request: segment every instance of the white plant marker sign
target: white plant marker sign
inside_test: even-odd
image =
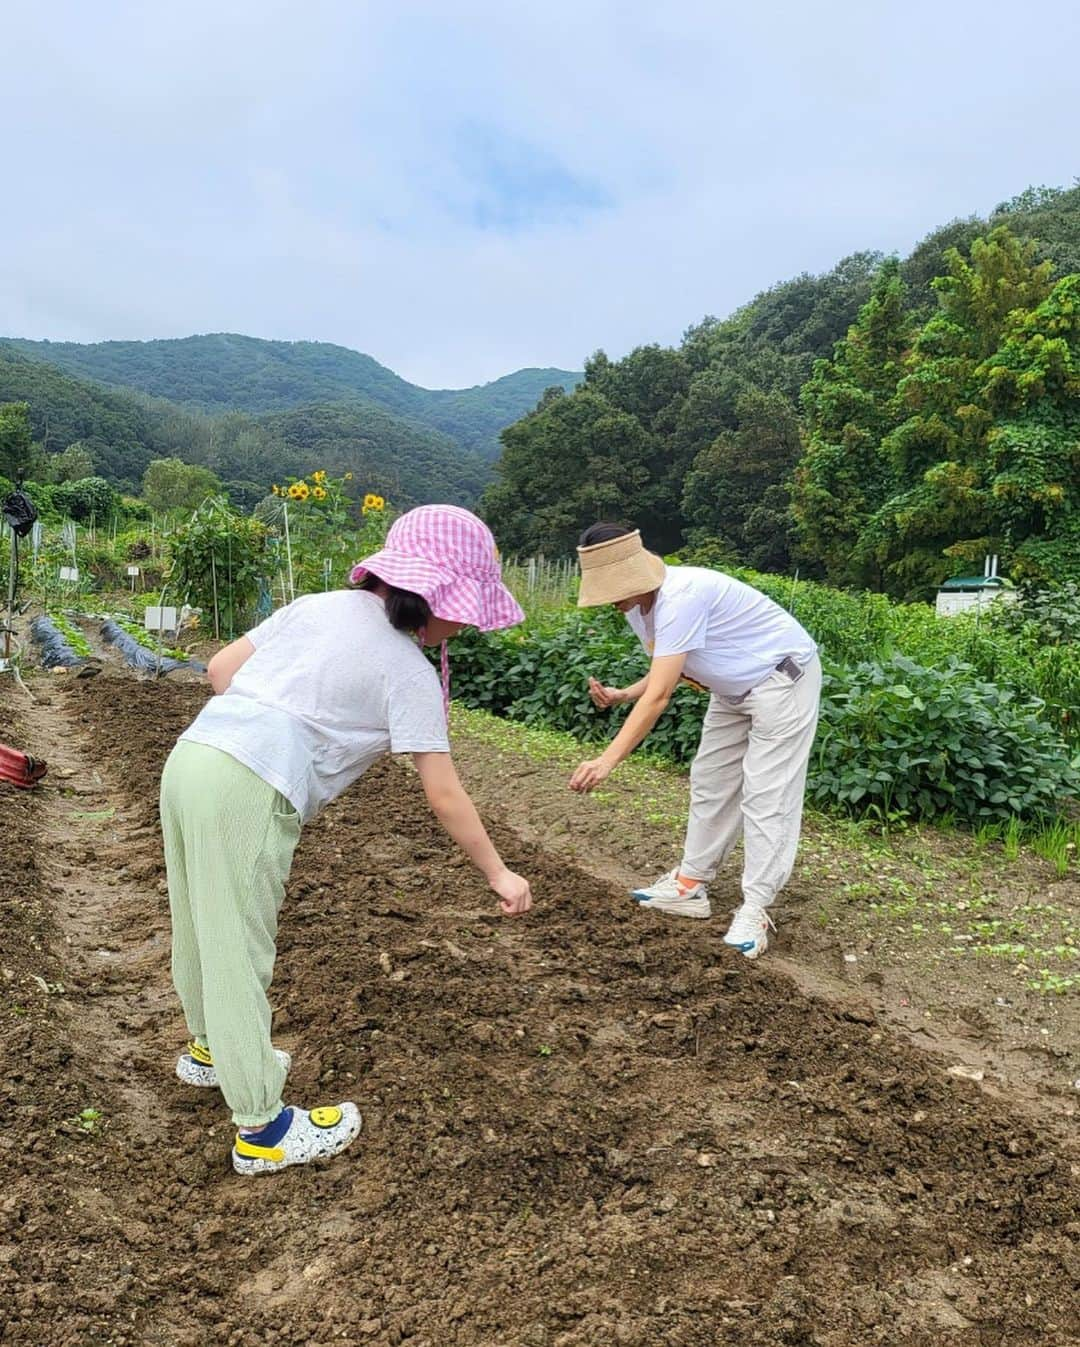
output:
[[[175,632],[178,628],[176,607],[148,607],[145,611],[145,630],[159,634],[165,631]]]
[[[59,577],[60,581],[77,583],[79,579],[79,569],[75,566],[61,566],[59,570]]]

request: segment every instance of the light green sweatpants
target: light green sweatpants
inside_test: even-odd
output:
[[[161,781],[161,811],[173,932],[172,973],[190,1033],[210,1048],[222,1092],[238,1126],[258,1127],[280,1112],[285,1073],[270,1044],[271,1012],[267,996],[275,962],[277,919],[301,826],[298,813],[285,797],[226,752],[181,740],[168,758]]]

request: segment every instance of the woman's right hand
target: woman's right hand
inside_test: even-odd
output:
[[[506,916],[516,916],[526,914],[532,906],[530,885],[525,878],[505,868],[490,881],[492,889],[499,895],[501,912]]]
[[[590,676],[588,680],[588,688],[590,697],[596,707],[600,709],[606,709],[619,704],[625,699],[623,690],[603,685],[594,677]]]

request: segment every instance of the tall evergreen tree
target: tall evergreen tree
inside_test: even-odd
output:
[[[870,297],[844,340],[838,343],[832,359],[818,361],[801,397],[806,421],[806,446],[792,483],[792,507],[802,556],[820,565],[829,581],[838,584],[868,584],[876,579],[872,568],[853,558],[853,549],[866,522],[894,490],[896,476],[881,443],[897,421],[897,389],[903,374],[903,361],[911,340],[911,326],[904,304],[904,288],[896,258],[883,263]]]
[[[997,350],[1007,329],[1047,297],[1052,284],[1050,263],[1038,261],[1036,249],[1002,226],[972,244],[969,259],[955,249],[946,254],[948,272],[934,281],[940,311],[924,325],[906,359],[893,404],[898,420],[881,442],[882,457],[890,466],[894,486],[862,528],[852,547],[853,564],[865,571],[877,565],[882,585],[900,597],[925,597],[961,560],[970,562],[989,550],[1003,549],[1002,521],[992,493],[988,446],[994,430],[994,414],[980,368]]]

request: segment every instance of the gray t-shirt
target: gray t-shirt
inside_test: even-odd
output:
[[[384,753],[450,752],[439,676],[412,638],[390,626],[381,599],[366,591],[341,590],[299,598],[246,634],[256,650],[236,673],[226,693],[211,698],[181,739],[209,745],[229,754],[283,794],[306,822],[351,784]]]

